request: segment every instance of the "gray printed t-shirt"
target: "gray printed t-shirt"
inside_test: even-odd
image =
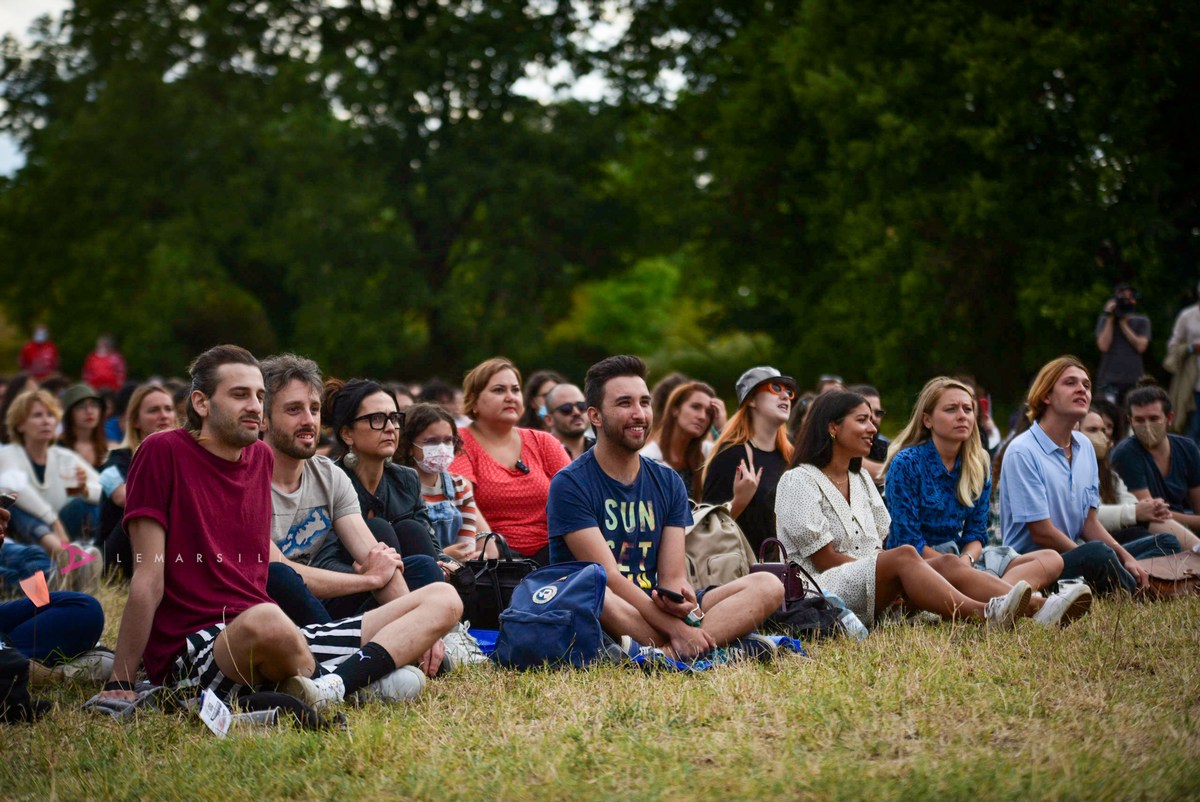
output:
[[[346,515],[361,513],[357,496],[346,473],[324,456],[315,456],[306,461],[299,489],[293,493],[284,493],[272,485],[272,539],[283,554],[290,559],[307,565],[333,530],[333,522]]]

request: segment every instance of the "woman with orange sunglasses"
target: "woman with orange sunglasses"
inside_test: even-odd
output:
[[[776,536],[775,517],[775,488],[792,457],[793,447],[787,436],[786,426],[796,392],[796,381],[772,367],[761,366],[748,370],[737,380],[736,389],[739,406],[722,431],[704,468],[702,500],[705,504],[731,502],[731,512],[756,554],[762,541]]]

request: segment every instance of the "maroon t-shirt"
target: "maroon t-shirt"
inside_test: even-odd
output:
[[[152,518],[166,529],[165,555],[144,555],[142,560],[161,559],[164,564],[164,588],[143,657],[147,673],[153,682],[163,684],[186,636],[217,623],[228,623],[248,607],[271,601],[266,593],[272,508],[271,491],[273,452],[261,441],[243,449],[239,462],[229,462],[205,450],[186,430],[180,429],[149,435],[137,450],[127,475],[125,528],[136,518]]]

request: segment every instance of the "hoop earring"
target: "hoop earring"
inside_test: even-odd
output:
[[[358,455],[351,448],[343,457],[343,463],[348,468],[353,469],[358,465],[359,459]]]

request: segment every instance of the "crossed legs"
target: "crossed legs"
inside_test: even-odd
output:
[[[279,682],[292,676],[312,677],[316,669],[316,662],[300,629],[275,604],[259,604],[241,613],[217,637],[214,649],[214,658],[222,674],[250,687],[269,682]],[[420,588],[363,615],[360,646],[372,641],[385,648],[397,666],[414,663],[459,620],[462,610],[461,601],[452,587],[444,583]]]

